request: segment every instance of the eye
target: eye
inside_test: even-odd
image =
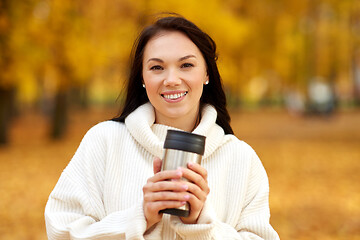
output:
[[[159,65],[154,65],[156,66],[153,66],[149,69],[152,70],[163,70],[163,67]]]
[[[181,65],[181,68],[189,68],[195,66],[193,64],[189,63],[185,63]]]

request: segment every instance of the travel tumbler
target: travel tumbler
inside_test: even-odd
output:
[[[168,130],[164,144],[164,149],[165,149],[162,166],[162,170],[175,170],[179,167],[187,168],[187,163],[191,162],[200,164],[203,153],[204,155],[205,145],[205,136],[195,134],[187,132],[174,130]],[[183,217],[187,217],[190,212],[189,204],[187,202],[184,206],[177,208],[165,209],[160,211],[160,212]],[[183,180],[187,180],[184,177]]]

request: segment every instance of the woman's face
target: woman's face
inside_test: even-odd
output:
[[[200,99],[202,94],[204,84],[208,79],[206,64],[204,59],[198,47],[183,33],[176,31],[163,31],[148,41],[144,51],[142,74],[148,98],[155,109],[156,121],[158,123],[169,125],[175,121],[195,121],[198,115]]]

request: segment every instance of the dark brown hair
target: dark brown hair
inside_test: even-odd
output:
[[[126,89],[126,98],[124,106],[120,114],[120,116],[113,119],[115,121],[123,122],[128,115],[141,105],[149,101],[145,90],[142,86],[143,81],[142,70],[143,55],[144,53],[145,47],[149,40],[162,31],[178,31],[183,33],[188,36],[191,41],[199,48],[206,62],[209,79],[209,84],[205,86],[200,101],[201,105],[206,104],[210,104],[215,107],[217,114],[217,118],[216,123],[221,126],[226,134],[233,134],[233,131],[230,125],[230,117],[226,107],[226,98],[221,79],[216,62],[217,58],[216,51],[216,45],[212,38],[201,30],[193,23],[178,15],[160,18],[154,23],[143,30],[135,42],[133,47],[132,54],[130,73]]]

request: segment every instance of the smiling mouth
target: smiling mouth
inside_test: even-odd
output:
[[[186,92],[174,94],[162,94],[160,95],[166,99],[173,100],[174,100],[178,99],[186,95],[187,95],[188,92],[186,90]]]

